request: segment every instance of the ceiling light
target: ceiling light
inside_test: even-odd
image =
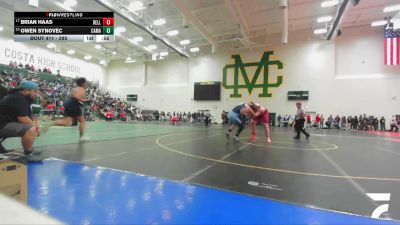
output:
[[[387,20],[381,20],[379,21],[375,21],[371,23],[371,26],[382,26],[387,24]]]
[[[321,17],[317,18],[317,21],[318,23],[329,22],[331,21],[333,17],[331,16],[323,16],[325,17]]]
[[[53,43],[49,43],[48,45],[47,43],[47,48],[52,49],[50,48],[54,48],[57,46]]]
[[[114,51],[113,50],[112,55],[116,55],[117,53],[118,52]]]
[[[137,43],[143,41],[143,37],[135,37],[129,40],[132,42]]]
[[[179,31],[177,30],[170,30],[172,31],[168,31],[167,34],[169,36],[175,36],[179,34]]]
[[[120,35],[121,33],[126,32],[126,28],[124,27],[118,27],[116,28],[115,28],[114,32],[116,35]]]
[[[185,45],[190,44],[190,40],[184,40],[180,41],[181,46],[182,45]]]
[[[128,8],[132,11],[135,12],[133,11],[137,11],[145,8],[144,6],[143,8],[143,3],[140,1],[133,1],[133,2],[129,4]]]
[[[0,32],[4,30],[4,29],[1,25],[0,28]]]
[[[383,12],[389,12],[396,11],[400,10],[400,5],[392,5],[394,6],[385,7],[383,10]]]
[[[102,46],[98,44],[96,44],[95,47],[97,49],[102,49]]]
[[[157,49],[157,46],[155,45],[149,45],[147,48],[147,49],[152,50]]]
[[[330,1],[325,1],[321,3],[321,7],[331,7],[336,5],[339,4],[339,0],[328,0]]]
[[[130,57],[128,57],[125,59],[125,63],[133,63],[137,61],[135,60],[134,60]]]
[[[160,56],[165,57],[163,56],[168,56],[170,54],[167,52],[162,52],[161,51]]]
[[[318,29],[314,30],[314,34],[323,34],[327,32],[327,28],[321,28],[323,29]]]
[[[152,60],[155,61],[157,60],[158,53],[153,53],[152,56]]]
[[[162,19],[158,19],[153,21],[153,25],[157,26],[164,25],[166,22],[166,20],[161,18]]]
[[[84,56],[85,61],[86,60],[88,60],[92,59],[92,56],[91,55],[88,55]]]
[[[198,52],[199,50],[199,48],[197,47],[192,47],[194,48],[190,48],[190,52]]]
[[[106,61],[105,63],[105,60],[101,60],[100,59],[99,64],[104,65],[105,65]]]
[[[75,54],[75,50],[71,49],[67,51],[67,54],[71,55]]]

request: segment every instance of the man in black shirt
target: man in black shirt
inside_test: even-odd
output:
[[[375,131],[378,131],[378,127],[379,121],[377,117],[376,116],[373,120],[373,126]]]
[[[38,94],[39,86],[35,82],[29,81],[22,81],[19,86],[19,87],[9,92],[0,102],[0,138],[21,137],[21,142],[24,150],[24,154],[28,156],[28,161],[40,161],[41,159],[38,154],[31,154],[33,151],[33,145],[36,137],[40,135],[40,130],[38,122],[33,119],[30,105],[34,100]],[[4,154],[5,149],[0,145],[0,149]]]
[[[295,127],[294,125],[297,135],[293,138],[296,139],[300,139],[300,132],[302,132],[306,137],[306,139],[309,139],[310,135],[310,134],[306,132],[304,128],[305,118],[305,114],[303,109],[302,108],[302,104],[301,102],[297,102],[296,105],[297,109],[298,109],[296,114],[295,121]]]
[[[385,122],[386,124],[385,118],[382,116],[380,120],[380,123],[381,131],[386,131]]]

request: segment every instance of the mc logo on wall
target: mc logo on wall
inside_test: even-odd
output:
[[[276,75],[276,80],[274,83],[270,83],[271,78],[269,73],[274,69],[278,70],[276,74],[281,74],[279,70],[283,70],[283,63],[278,60],[270,60],[270,56],[273,55],[273,51],[264,52],[259,62],[253,62],[243,63],[240,55],[231,55],[234,60],[234,64],[225,65],[223,69],[223,80],[222,84],[225,89],[232,89],[233,93],[229,97],[242,97],[242,93],[239,93],[239,89],[247,89],[250,96],[254,89],[262,89],[260,94],[257,96],[262,97],[271,97],[270,88],[275,88],[281,86],[284,77],[280,75]],[[250,78],[245,68],[249,69],[251,67],[257,67],[252,78]],[[232,84],[228,84],[228,80],[230,80]],[[262,76],[259,75],[263,70]],[[238,79],[240,75],[242,79]],[[232,80],[232,76],[233,73],[233,83]]]

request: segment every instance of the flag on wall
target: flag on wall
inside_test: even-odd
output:
[[[384,53],[384,64],[387,65],[400,65],[400,32],[393,29],[393,25],[392,23],[388,23],[385,27],[385,32]]]

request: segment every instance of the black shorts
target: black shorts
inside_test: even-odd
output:
[[[69,117],[75,118],[81,116],[82,116],[82,106],[78,101],[74,99],[71,99],[67,101],[65,105],[64,116]]]
[[[26,132],[30,130],[33,127],[30,125],[24,124],[17,122],[10,122],[0,129],[0,138],[16,137],[20,137],[24,136]]]

